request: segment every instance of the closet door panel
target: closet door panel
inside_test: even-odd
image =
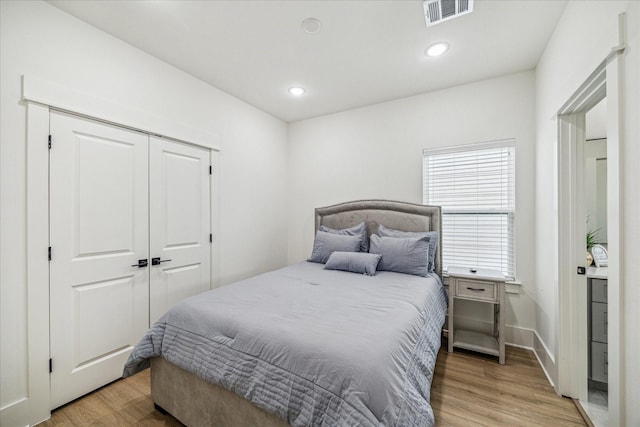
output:
[[[148,268],[137,268],[138,260],[148,258],[148,135],[53,111],[49,117],[53,144],[50,154],[50,243],[52,247],[52,259],[50,265],[50,328],[53,371],[51,377],[51,407],[55,408],[122,376],[122,367],[132,348],[148,328]]]
[[[155,265],[151,265],[150,300],[150,323],[154,322],[171,306],[185,298],[210,289],[211,285],[210,268],[210,199],[209,150],[169,140],[151,137],[150,144],[150,251],[152,259],[156,259]]]

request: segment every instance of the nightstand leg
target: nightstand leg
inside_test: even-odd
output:
[[[499,307],[498,305],[494,305],[493,316],[493,335],[494,337],[498,337],[499,332],[498,327],[499,317]]]
[[[505,320],[506,315],[505,302],[505,286],[504,282],[499,285],[499,304],[497,307],[498,338],[499,350],[499,363],[504,366],[505,363]]]
[[[454,315],[454,299],[452,296],[452,287],[450,283],[449,290],[449,298],[448,321],[448,340],[447,338],[448,346],[448,351],[449,353],[453,352],[453,347],[454,325],[453,319]]]

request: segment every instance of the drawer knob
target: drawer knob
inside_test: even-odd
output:
[[[467,290],[476,291],[485,291],[485,289],[483,288],[478,288],[466,287]]]

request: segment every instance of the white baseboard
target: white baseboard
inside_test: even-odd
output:
[[[536,331],[534,331],[534,340],[533,351],[548,380],[557,393],[556,387],[557,371],[557,366],[555,362],[555,359],[546,346]]]
[[[25,420],[29,419],[29,398],[22,398],[5,406],[0,409],[0,425],[5,426],[21,426],[25,425]],[[28,423],[27,425],[24,427],[28,427]]]
[[[534,337],[534,332],[533,330],[510,325],[505,325],[505,342],[510,345],[524,348],[529,349],[533,349]]]

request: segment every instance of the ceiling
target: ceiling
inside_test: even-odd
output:
[[[196,77],[285,121],[290,122],[423,93],[457,85],[535,68],[566,4],[566,0],[475,0],[473,13],[426,28],[421,0],[266,1],[125,1],[51,0],[51,4],[155,56]],[[433,58],[424,55],[424,49],[439,41],[449,42],[450,50],[441,57]],[[320,33],[303,32],[301,22],[306,18],[316,18],[323,24]],[[305,87],[306,93],[300,97],[292,97],[287,90],[294,86]]]

